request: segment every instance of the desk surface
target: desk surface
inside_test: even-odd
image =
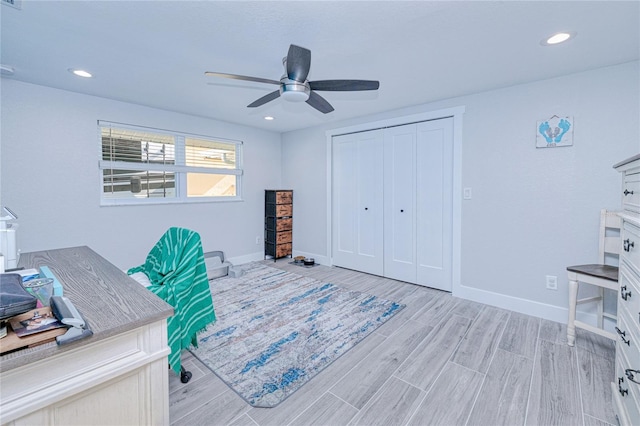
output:
[[[166,318],[173,314],[173,308],[88,247],[83,246],[21,254],[19,266],[36,269],[47,265],[63,286],[64,295],[68,297],[85,319],[93,331],[93,336],[60,347],[54,342],[20,350],[0,356],[0,373],[70,350],[77,349],[81,347]]]

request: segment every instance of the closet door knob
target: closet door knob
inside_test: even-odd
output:
[[[634,193],[634,191],[628,191],[626,188],[625,191],[622,193],[626,196],[629,195],[633,195]]]

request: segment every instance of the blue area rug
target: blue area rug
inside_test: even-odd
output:
[[[325,283],[258,263],[251,263],[243,267],[245,274],[239,278],[224,277],[210,282],[213,300],[216,307],[217,323],[198,334],[198,347],[190,351],[253,407],[273,407],[289,396],[326,367],[402,309],[403,305],[366,294],[341,288],[333,284]]]

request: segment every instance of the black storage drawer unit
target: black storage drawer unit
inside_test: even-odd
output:
[[[293,190],[265,190],[265,256],[271,256],[275,260],[282,257],[292,256],[292,238],[293,202]]]

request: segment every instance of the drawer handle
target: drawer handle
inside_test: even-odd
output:
[[[635,194],[634,193],[634,191],[628,191],[626,188],[624,192],[623,191],[624,196],[631,195]]]
[[[619,335],[623,343],[626,343],[629,347],[630,345],[630,340],[625,339],[626,333],[626,331],[622,331],[617,327],[615,327],[615,329]]]
[[[623,243],[623,247],[624,251],[629,252],[631,247],[632,249],[634,246],[634,242],[629,239],[625,239]]]
[[[622,299],[626,301],[627,301],[630,296],[631,298],[631,291],[627,291],[627,286],[625,285],[620,288],[621,294]]]
[[[368,207],[365,207],[365,210],[368,210]]]
[[[624,379],[623,377],[619,377],[618,380],[619,393],[623,396],[626,396],[624,395],[628,394],[628,389],[622,389],[622,388],[621,384],[624,383]]]
[[[627,370],[626,368],[625,373],[628,379],[629,380],[637,384],[640,384],[640,381],[635,380],[634,376],[634,372],[636,374],[640,374],[640,370],[628,369]]]

